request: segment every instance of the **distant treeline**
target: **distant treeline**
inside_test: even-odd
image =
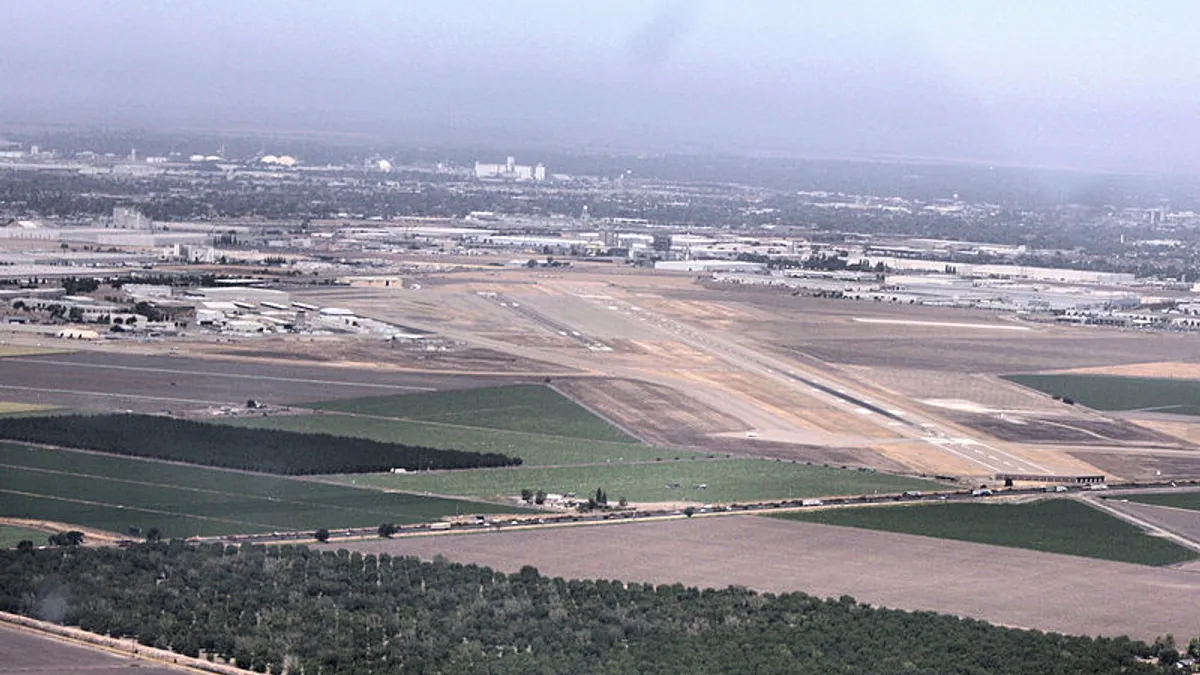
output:
[[[381,472],[396,468],[411,470],[466,469],[520,465],[521,459],[498,454],[439,449],[328,435],[217,425],[159,416],[130,414],[109,414],[0,418],[0,438],[226,468],[292,475]]]
[[[682,586],[547,578],[530,566],[510,575],[482,567],[291,546],[189,545],[179,540],[129,547],[0,551],[0,610],[28,615],[192,656],[227,661],[254,672],[321,675],[428,673],[665,675],[774,674],[1051,675],[1167,675],[1180,655],[1167,639],[1151,645],[1124,638],[1091,638],[997,627],[984,622],[928,612],[911,612],[869,607],[849,597],[822,599],[801,593],[761,594],[741,588],[703,590]]]

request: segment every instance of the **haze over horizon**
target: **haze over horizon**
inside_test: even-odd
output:
[[[808,156],[937,158],[1102,170],[1200,171],[1200,145],[1190,125],[1200,114],[1200,69],[1189,28],[1200,23],[1200,3],[1062,0],[1058,3],[926,0],[822,2],[818,3],[684,1],[540,2],[509,4],[468,0],[450,3],[359,1],[330,6],[269,0],[250,4],[227,0],[169,3],[123,0],[102,3],[2,0],[9,31],[0,48],[0,125],[46,123],[141,125],[159,128],[305,129],[376,134],[402,139],[617,148],[652,151],[701,151]]]

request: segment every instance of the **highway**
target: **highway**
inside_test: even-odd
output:
[[[1059,493],[1054,486],[1023,488],[1001,488],[982,491],[969,489],[844,496],[819,499],[794,499],[695,507],[690,517],[684,510],[674,509],[578,512],[574,513],[548,512],[535,516],[522,516],[494,519],[477,516],[475,520],[454,522],[446,529],[445,524],[423,523],[397,526],[395,536],[438,536],[455,533],[494,532],[517,528],[587,525],[696,517],[714,517],[728,515],[783,512],[834,507],[856,506],[887,503],[898,504],[999,501],[1019,496],[1050,495],[1057,497],[1090,497],[1098,495],[1161,488],[1183,491],[1195,490],[1200,480],[1184,484],[1168,483],[1135,483],[1107,486],[1100,489],[1061,485],[1065,490]],[[194,542],[261,543],[306,542],[314,539],[311,531],[298,531],[216,537],[195,537],[188,540]],[[356,539],[379,536],[377,527],[330,529],[331,540]],[[130,545],[132,541],[124,541],[117,544]]]

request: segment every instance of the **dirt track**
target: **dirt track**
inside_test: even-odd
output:
[[[194,671],[155,665],[143,660],[115,654],[106,650],[66,642],[0,624],[0,675],[55,675],[84,672],[94,675],[172,675]]]
[[[821,596],[852,595],[860,601],[894,608],[930,610],[984,619],[995,623],[1077,634],[1129,635],[1150,640],[1161,634],[1194,635],[1197,629],[1194,599],[1200,596],[1200,573],[1111,562],[921,537],[746,516],[691,519],[593,527],[547,528],[501,533],[376,540],[328,546],[368,552],[415,555],[428,559],[439,554],[456,561],[487,565],[512,572],[527,564],[537,567],[543,574],[573,578],[597,578],[716,587],[739,585],[765,591],[802,591]]]

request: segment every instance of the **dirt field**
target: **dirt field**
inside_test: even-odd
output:
[[[553,383],[556,389],[614,422],[622,428],[633,429],[646,441],[652,444],[671,446],[690,446],[705,443],[709,434],[746,430],[745,426],[735,418],[664,386],[635,380],[590,378],[586,379],[558,379]]]
[[[1195,634],[1195,607],[1187,600],[1200,594],[1200,574],[1195,573],[913,536],[753,517],[720,517],[595,527],[541,528],[518,532],[377,540],[328,546],[370,552],[416,555],[427,559],[440,554],[452,560],[493,566],[511,573],[528,564],[551,576],[613,579],[710,587],[741,585],[764,591],[802,591],[825,597],[849,594],[863,602],[895,608],[930,610],[978,618],[1001,624],[1079,634],[1130,635],[1148,640],[1165,633]]]
[[[748,306],[770,313],[775,319],[740,328],[745,332],[785,350],[804,353],[835,364],[978,373],[1004,373],[1031,370],[1101,367],[1156,361],[1185,361],[1195,357],[1194,341],[1189,336],[1096,328],[1083,329],[1027,324],[1031,331],[983,330],[932,325],[864,324],[853,320],[861,317],[952,323],[1018,325],[1001,314],[971,310],[905,306],[796,297],[777,289],[711,285],[668,292],[672,300],[716,302],[737,307]]]
[[[846,370],[880,387],[917,400],[954,400],[973,403],[978,406],[1004,411],[1042,409],[1048,405],[1054,405],[1049,397],[1014,384],[989,374],[975,373],[959,373],[934,370],[848,366]]]
[[[1104,503],[1113,508],[1195,542],[1200,543],[1200,511],[1189,510],[1164,506],[1138,503],[1131,501],[1123,501],[1116,499],[1107,499]]]
[[[1114,366],[1105,366],[1086,368],[1081,368],[1059,371],[1063,373],[1080,374],[1114,375],[1121,376],[1178,379],[1200,379],[1200,363],[1172,361],[1167,362],[1142,363]]]
[[[59,675],[65,673],[87,673],[97,675],[177,675],[189,671],[162,666],[126,656],[121,656],[105,650],[66,642],[0,625],[0,675]]]
[[[988,415],[952,412],[946,416],[958,423],[980,431],[1000,440],[1019,443],[1043,443],[1085,445],[1124,445],[1132,443],[1140,445],[1175,447],[1181,445],[1180,440],[1121,420],[1077,417],[1063,418],[1037,417],[1030,415]]]
[[[1119,416],[1133,423],[1160,433],[1175,437],[1194,444],[1200,443],[1200,420],[1187,417],[1149,413],[1124,413]]]
[[[1121,450],[1097,450],[1091,451],[1072,451],[1070,455],[1093,466],[1110,475],[1119,476],[1127,480],[1158,481],[1177,479],[1200,479],[1200,454],[1193,451],[1161,452],[1132,452]]]
[[[0,359],[0,397],[7,401],[93,410],[129,409],[138,411],[185,410],[218,405],[244,406],[248,398],[275,404],[293,404],[340,397],[409,393],[435,389],[464,388],[512,382],[514,378],[391,372],[349,368],[337,368],[163,356],[147,356],[89,351],[49,356],[12,357]]]
[[[457,349],[441,352],[389,346],[384,342],[376,340],[367,341],[358,339],[309,341],[270,339],[262,342],[234,347],[206,345],[197,352],[221,358],[228,357],[280,363],[288,365],[299,363],[349,368],[384,370],[400,372],[429,371],[436,373],[531,374],[566,374],[571,370],[486,349]]]

